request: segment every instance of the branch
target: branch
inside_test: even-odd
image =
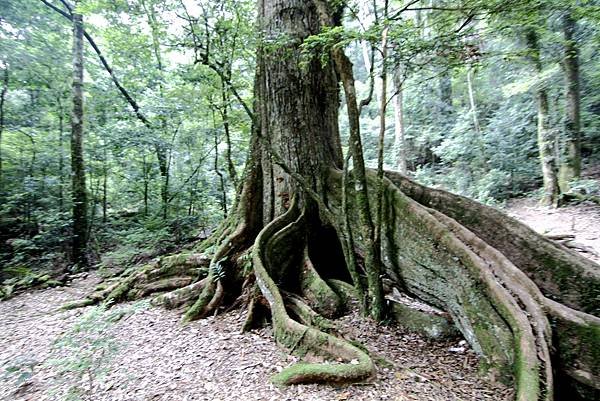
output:
[[[369,77],[370,79],[368,96],[360,101],[358,110],[359,116],[362,112],[362,109],[370,103],[372,99],[374,90],[374,45],[371,46],[370,62]]]
[[[208,67],[215,72],[226,85],[227,87],[240,103],[251,120],[254,121],[254,114],[250,108],[233,85],[231,81],[221,69],[215,64],[207,60],[203,60],[197,59],[194,63],[204,65]]]
[[[410,1],[409,3],[399,10],[395,12],[390,16],[387,18],[390,20],[394,20],[400,17],[401,14],[406,11],[410,9],[411,6],[421,1],[422,0],[412,0],[414,1]]]
[[[180,4],[183,8],[187,18],[181,18],[188,21],[190,33],[194,46],[195,64],[201,64],[207,66],[216,73],[242,106],[251,120],[254,121],[254,114],[250,108],[233,85],[229,76],[227,76],[219,66],[209,61],[209,52],[208,37],[205,53],[198,57],[198,49],[203,49],[202,44],[198,42],[196,33],[194,27],[192,18],[182,0],[180,0]],[[206,17],[206,12],[204,9],[205,17],[205,27],[208,35],[208,20]],[[232,49],[233,52],[236,49]]]
[[[200,157],[199,161],[197,166],[193,171],[178,189],[172,193],[173,194],[169,197],[168,202],[170,202],[176,198],[180,194],[183,189],[192,179],[198,172],[200,168],[201,168],[204,161],[212,152],[213,150],[217,151],[215,147],[212,147],[209,151]]]
[[[455,33],[458,33],[464,28],[472,21],[475,16],[475,14],[470,14],[460,27],[456,30],[455,29]]]
[[[84,30],[84,36],[99,57],[100,61],[104,68],[109,74],[113,82],[119,91],[130,105],[134,111],[136,116],[147,128],[152,129],[153,127],[151,123],[143,114],[138,104],[128,92],[120,83],[113,70],[110,66],[97,45],[89,33]],[[64,0],[60,0],[69,10],[69,12],[64,11],[45,0],[39,0],[44,4],[70,21],[74,20],[70,12],[71,8]]]

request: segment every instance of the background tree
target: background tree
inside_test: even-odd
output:
[[[575,36],[576,22],[573,18],[571,10],[567,10],[564,14],[562,18],[564,41],[564,59],[562,64],[565,75],[565,137],[564,152],[559,171],[561,190],[566,193],[569,189],[569,182],[575,179],[579,179],[581,174],[580,102],[579,75],[579,51]]]
[[[73,12],[73,74],[72,91],[73,105],[71,117],[71,152],[73,219],[72,260],[82,268],[88,265],[86,253],[88,232],[87,211],[87,191],[83,152],[84,120],[83,79],[84,72],[83,59],[83,15]]]

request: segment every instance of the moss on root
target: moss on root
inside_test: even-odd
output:
[[[341,299],[331,287],[320,276],[316,270],[308,256],[307,250],[304,251],[304,260],[300,275],[300,284],[302,293],[307,300],[310,306],[317,312],[327,317],[332,318],[338,315],[342,311],[343,305]]]
[[[386,172],[386,176],[405,194],[420,204],[438,211],[458,222],[491,246],[501,252],[532,279],[545,295],[575,309],[598,316],[600,316],[600,270],[596,264],[576,253],[569,250],[538,234],[528,227],[498,210],[488,207],[470,199],[441,190],[425,187],[395,172]]]
[[[359,294],[356,288],[352,285],[344,281],[335,279],[330,279],[326,281],[330,288],[334,290],[339,297],[341,298],[343,303],[348,303],[348,301],[359,302]]]
[[[582,399],[591,400],[598,393],[600,361],[600,319],[555,303],[544,297],[535,284],[500,251],[483,240],[476,231],[467,230],[462,223],[426,207],[405,195],[392,183],[384,179],[385,190],[383,195],[386,227],[382,227],[382,254],[387,276],[395,286],[449,314],[457,327],[484,361],[483,365],[498,378],[516,385],[518,401],[551,401],[553,396],[553,369],[567,376],[581,390]],[[167,284],[188,276],[177,285],[189,283],[191,272],[208,275],[205,279],[155,298],[157,304],[180,306],[196,300],[183,319],[190,320],[216,312],[228,291],[253,269],[256,282],[248,281],[248,288],[257,285],[262,295],[244,290],[227,294],[230,300],[241,293],[250,300],[248,328],[252,323],[254,311],[266,298],[271,314],[275,339],[279,345],[305,360],[284,370],[273,378],[273,383],[284,384],[323,382],[335,383],[360,382],[373,377],[375,369],[372,359],[364,349],[334,335],[335,326],[320,314],[334,315],[345,300],[356,296],[351,285],[333,280],[324,281],[306,255],[308,210],[306,199],[301,208],[294,203],[286,213],[276,218],[259,231],[259,224],[245,225],[250,217],[234,217],[245,221],[236,226],[233,219],[224,225],[213,245],[219,244],[208,269],[192,254],[174,255],[122,276],[120,281],[98,291],[79,303],[83,305],[110,300],[114,301],[140,296],[146,291],[166,288]],[[340,217],[339,175],[334,173],[327,197],[327,214]],[[482,224],[485,218],[455,205],[446,206],[455,216],[473,225]],[[424,189],[422,194],[411,194],[432,205],[439,201]],[[368,245],[357,237],[352,251],[362,255]],[[250,242],[257,232],[250,259],[241,257],[250,247]],[[356,202],[351,192],[348,199],[348,213],[352,213]],[[228,257],[224,277],[215,267]],[[554,268],[553,285],[563,283]],[[377,183],[375,177],[368,173],[369,186]],[[358,230],[355,220],[344,230]],[[565,282],[572,285],[566,274],[571,270],[564,268]],[[291,295],[282,290],[295,291],[301,295]],[[593,287],[586,296],[594,296]],[[548,323],[547,316],[551,317],[553,326]],[[328,363],[309,363],[316,360]],[[339,236],[349,234],[341,230]]]
[[[104,302],[110,304],[126,300],[134,300],[155,292],[176,289],[186,286],[205,275],[204,267],[207,263],[207,259],[203,254],[187,253],[166,256],[149,264],[127,269],[113,284],[103,283],[96,287],[95,291],[82,300],[77,301],[64,305],[62,309],[72,309]]]
[[[335,361],[339,359],[345,362],[337,365],[303,363],[285,369],[272,379],[277,384],[290,384],[324,382],[352,382],[364,380],[374,375],[375,369],[371,360],[367,354],[345,341],[336,337],[300,323],[290,318],[286,310],[280,290],[269,274],[271,256],[269,250],[277,248],[275,241],[286,241],[286,231],[293,232],[294,222],[300,221],[302,217],[294,204],[287,212],[274,220],[263,229],[256,238],[253,250],[253,263],[256,279],[263,296],[269,301],[276,342],[291,352],[302,357],[308,356],[325,358]],[[270,242],[270,246],[265,246]]]
[[[455,323],[469,342],[484,358],[484,366],[509,382],[514,380],[519,400],[551,400],[553,396],[552,362],[549,353],[552,348],[550,330],[547,320],[546,300],[531,280],[527,277],[497,250],[489,246],[475,234],[467,231],[457,222],[422,206],[404,195],[388,180],[384,197],[388,221],[383,240],[385,254],[383,258],[388,274],[400,288],[450,313]],[[339,193],[327,193],[333,208],[339,208]],[[578,333],[576,342],[587,341],[582,333]],[[375,180],[372,176],[368,185],[376,185]],[[350,197],[349,210],[353,210],[354,205]],[[331,178],[338,181],[339,177],[335,172]]]

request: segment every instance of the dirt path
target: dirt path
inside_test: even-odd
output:
[[[276,346],[269,328],[245,334],[239,332],[243,318],[239,311],[195,322],[184,326],[179,323],[180,313],[151,307],[143,303],[119,305],[103,313],[94,307],[66,312],[56,312],[57,308],[66,301],[76,299],[88,291],[99,281],[92,274],[88,278],[75,280],[70,287],[41,290],[24,294],[0,304],[0,400],[21,401],[66,400],[70,390],[84,392],[82,399],[99,401],[186,400],[494,400],[510,399],[509,389],[488,383],[477,375],[476,358],[472,352],[452,353],[448,349],[457,346],[457,340],[446,342],[432,342],[394,327],[379,327],[369,321],[350,315],[340,319],[341,333],[366,345],[379,363],[378,379],[371,383],[341,387],[310,385],[277,388],[270,384],[269,376],[295,361]],[[58,338],[63,338],[62,347],[52,346]],[[85,362],[93,362],[87,370]]]
[[[535,199],[527,198],[510,200],[505,211],[511,216],[528,225],[538,232],[545,235],[574,235],[572,242],[591,248],[591,252],[579,252],[584,256],[600,264],[600,206],[591,202],[586,202],[579,204],[573,204],[556,209],[539,206]]]

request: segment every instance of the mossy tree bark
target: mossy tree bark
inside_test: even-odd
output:
[[[5,101],[8,91],[9,77],[9,73],[8,66],[4,66],[2,73],[2,85],[3,83],[2,89],[0,93],[0,195],[4,194],[3,193],[3,170],[2,147],[2,135],[4,130],[5,120]]]
[[[568,398],[596,399],[600,385],[600,323],[598,307],[600,275],[598,266],[549,241],[496,210],[458,196],[421,186],[394,172],[381,177],[363,167],[358,119],[351,64],[340,49],[333,48],[330,62],[323,65],[318,56],[301,69],[299,45],[334,20],[322,1],[260,0],[259,25],[266,45],[259,52],[255,85],[254,123],[249,155],[240,196],[224,223],[195,253],[169,256],[124,275],[122,280],[91,295],[76,306],[107,300],[116,301],[161,292],[152,302],[169,307],[186,306],[185,322],[216,313],[223,307],[245,301],[248,306],[247,330],[263,316],[270,316],[278,344],[310,361],[286,369],[274,378],[275,383],[351,382],[369,379],[376,369],[368,354],[338,336],[330,320],[342,311],[345,297],[338,280],[369,285],[369,311],[378,306],[373,297],[373,281],[387,277],[395,287],[448,313],[475,351],[481,355],[482,365],[494,376],[515,386],[517,400],[528,401],[562,399],[559,389],[574,388]],[[339,98],[338,79],[342,80],[349,110],[354,168],[349,176],[341,169],[343,163],[337,123]],[[376,216],[378,188],[382,189],[381,245],[373,250],[375,226],[365,226],[365,216]],[[364,261],[357,271],[353,268],[355,260]],[[314,363],[314,359],[334,362],[329,364]],[[346,180],[354,183],[345,188]]]
[[[73,219],[72,234],[72,261],[82,267],[87,266],[86,250],[87,246],[88,225],[87,218],[87,203],[86,182],[83,152],[84,119],[83,92],[83,15],[73,13],[73,45],[72,49],[73,65],[73,76],[72,89],[73,107],[71,117],[71,157],[72,179],[72,194],[73,204],[72,215]]]
[[[558,169],[557,162],[554,152],[554,147],[556,138],[549,126],[549,109],[548,96],[546,86],[542,76],[542,64],[540,51],[539,36],[534,28],[529,28],[526,34],[527,45],[530,53],[530,58],[538,80],[535,91],[538,111],[537,116],[537,140],[543,180],[543,195],[541,203],[546,206],[552,206],[557,207],[560,193],[557,174]]]
[[[394,103],[394,123],[395,121],[394,129],[395,133],[394,144],[394,150],[396,167],[399,172],[403,174],[407,174],[407,141],[405,137],[403,102],[403,83],[400,71],[394,71],[393,80],[395,92]]]
[[[565,125],[564,129],[565,135],[565,142],[563,148],[559,172],[559,183],[562,192],[568,192],[569,188],[569,181],[579,178],[581,173],[580,102],[579,75],[578,45],[575,38],[576,22],[573,18],[571,11],[567,11],[563,17],[564,52],[563,67],[565,75]]]

